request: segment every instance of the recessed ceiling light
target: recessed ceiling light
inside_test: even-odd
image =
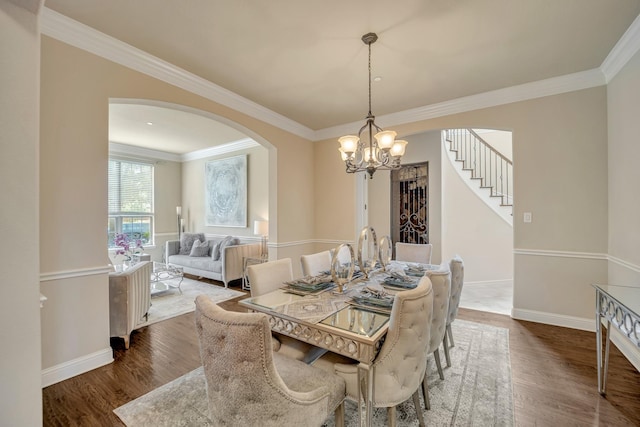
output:
[[[152,126],[153,124],[153,122],[146,122],[147,125]]]
[[[377,76],[372,79],[376,82],[380,82],[382,79],[382,77],[381,76]]]

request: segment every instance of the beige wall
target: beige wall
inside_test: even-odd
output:
[[[512,136],[510,131],[485,129],[474,129],[479,135],[483,139],[501,154],[509,160],[513,160],[512,145]]]
[[[640,116],[640,52],[636,52],[634,56],[609,84],[607,88],[608,116],[608,203],[609,218],[608,227],[608,252],[609,258],[607,283],[611,284],[640,287],[640,253],[638,246],[640,231],[640,222],[637,217],[640,210],[640,202],[636,196],[640,173],[637,162],[640,157],[640,145],[638,141],[637,121]],[[640,370],[640,350],[620,334],[613,334],[613,341],[635,366]],[[623,301],[632,307],[637,306],[637,301]]]
[[[0,424],[10,426],[37,426],[42,424],[40,316],[39,297],[38,183],[39,61],[40,36],[38,16],[5,0],[0,0],[0,147],[0,233],[3,237],[4,244],[0,246],[0,259],[2,263],[0,310],[0,394]]]
[[[108,290],[106,238],[105,229],[107,214],[108,98],[126,98],[147,99],[187,106],[226,119],[250,137],[269,148],[269,213],[271,242],[292,242],[291,252],[297,255],[304,247],[304,241],[313,237],[314,183],[313,143],[195,95],[47,37],[42,37],[41,119],[40,212],[40,231],[41,279],[56,304],[42,311],[43,357],[44,374],[53,381],[62,379],[74,369],[88,369],[110,361],[107,294]],[[73,298],[64,298],[70,291],[92,296],[79,305]],[[176,195],[167,197],[165,209],[171,214],[175,211]],[[277,246],[271,254],[277,256]]]
[[[462,127],[508,129],[513,131],[514,186],[516,197],[514,209],[514,247],[522,252],[544,251],[545,257],[528,254],[518,255],[514,268],[514,315],[523,318],[538,317],[558,324],[558,319],[577,318],[586,329],[592,323],[585,320],[593,318],[593,307],[584,296],[593,294],[589,283],[607,278],[606,264],[597,259],[592,259],[587,255],[607,253],[607,161],[606,87],[594,88],[484,109],[393,127],[401,135],[409,135],[430,130]],[[336,140],[331,139],[317,143],[317,169],[323,171],[323,176],[331,176],[331,186],[316,185],[316,203],[320,206],[327,205],[353,207],[353,178],[344,173],[343,166],[336,154]],[[316,230],[340,230],[332,235],[337,239],[349,239],[353,224],[336,221],[338,216],[324,215],[317,218]],[[567,263],[563,275],[558,275],[554,266],[559,259],[565,259],[557,252],[568,252],[579,257],[588,267]],[[533,222],[527,225],[521,221],[524,211],[533,213]],[[560,298],[541,300],[541,295],[559,295]],[[577,297],[583,304],[566,304]],[[532,275],[530,265],[540,267]],[[591,272],[587,281],[583,271]]]
[[[608,254],[616,260],[609,263],[609,283],[640,286],[640,223],[639,219],[640,201],[637,196],[637,187],[640,180],[640,169],[637,164],[640,157],[640,145],[638,141],[638,119],[640,115],[640,52],[638,52],[608,85],[608,127],[609,197],[608,201],[609,215],[609,227]]]

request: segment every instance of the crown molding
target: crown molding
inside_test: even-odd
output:
[[[286,117],[154,56],[43,6],[41,16],[41,30],[43,34],[145,74],[238,111],[309,140],[318,141],[349,133],[361,126],[360,121],[340,125],[314,131]],[[640,47],[640,15],[624,34],[599,68],[492,91],[376,117],[378,121],[384,127],[393,126],[522,101],[605,85],[616,75]]]
[[[213,101],[307,139],[312,139],[313,134],[312,130],[288,118],[215,84],[110,36],[52,10],[44,6],[41,16],[41,32],[45,35],[145,74]]]
[[[244,139],[199,150],[184,154],[181,157],[181,161],[191,161],[206,158],[217,156],[225,154],[262,146],[251,138]]]
[[[607,84],[608,84],[636,53],[640,48],[640,14],[638,16],[616,44],[602,64],[600,68],[605,76]]]
[[[149,159],[162,161],[183,162],[218,156],[224,154],[231,153],[260,146],[260,144],[249,138],[204,149],[195,151],[181,155],[119,143],[109,142],[109,153],[135,159]]]
[[[109,155],[115,154],[136,159],[140,158],[143,159],[149,159],[165,161],[181,162],[182,156],[179,154],[170,153],[157,150],[150,149],[124,144],[112,142],[109,142]]]
[[[594,69],[543,80],[460,98],[380,116],[376,116],[376,120],[384,128],[409,123],[496,106],[548,96],[600,86],[606,84],[603,73],[598,69]],[[315,131],[316,140],[323,140],[354,132],[363,124],[359,121]]]

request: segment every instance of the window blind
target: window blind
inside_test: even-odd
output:
[[[152,241],[153,203],[153,164],[109,158],[108,170],[108,209],[109,219],[108,230],[109,246],[113,248],[115,235],[119,233],[125,233],[133,240],[141,239],[146,245]]]

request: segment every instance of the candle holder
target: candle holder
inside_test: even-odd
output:
[[[355,268],[355,256],[353,247],[349,244],[345,244],[343,243],[334,249],[331,264],[331,271],[332,281],[337,285],[336,293],[345,293],[347,284],[352,281]],[[350,254],[350,262],[346,264],[341,263],[339,255],[341,250],[344,247],[348,247]]]
[[[379,257],[377,236],[375,230],[369,226],[365,226],[361,231],[358,241],[358,261],[361,271],[364,275],[365,279],[369,279],[369,273],[375,269],[378,257]]]
[[[380,239],[378,251],[378,259],[381,265],[383,271],[386,271],[387,266],[390,264],[392,256],[392,242],[390,236],[386,235]]]

